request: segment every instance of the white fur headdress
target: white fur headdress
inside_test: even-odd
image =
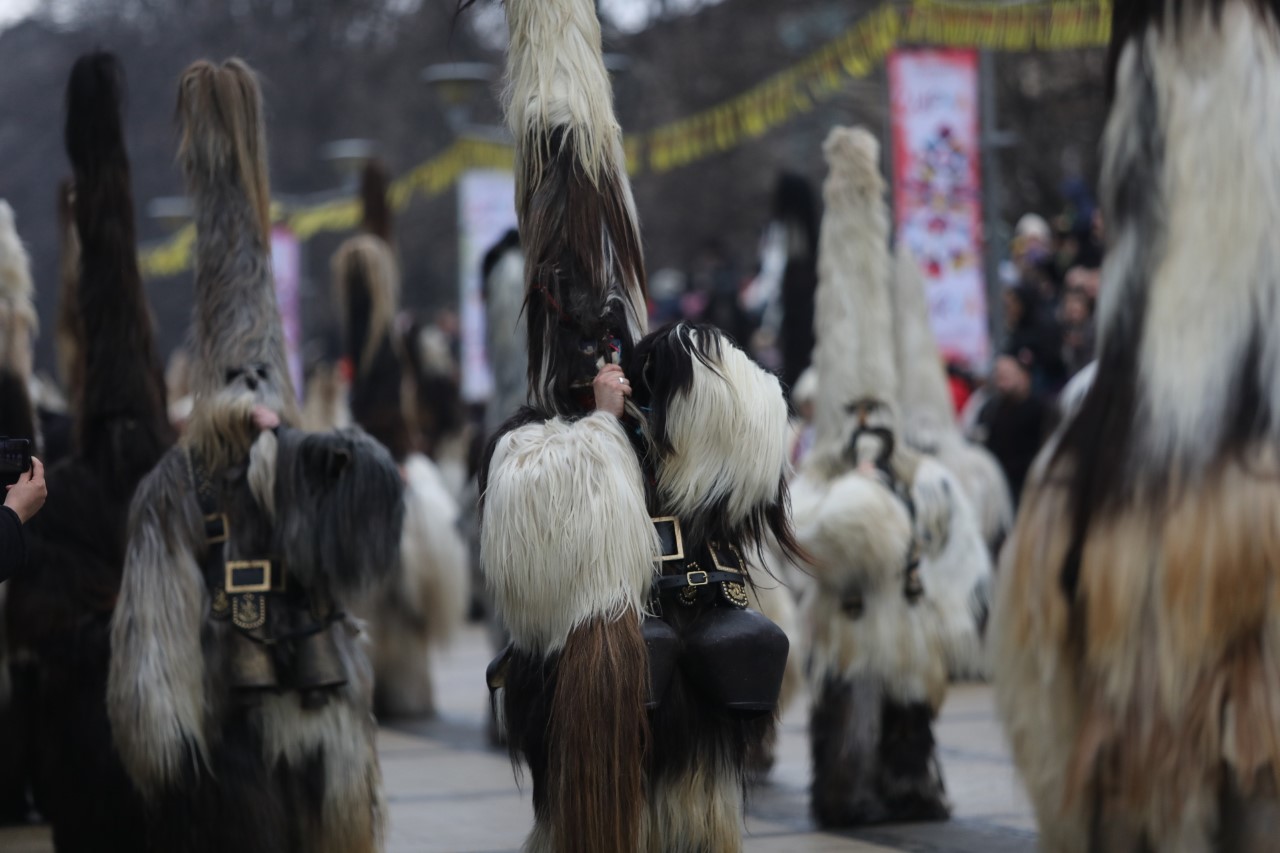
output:
[[[883,408],[894,428],[897,424],[897,375],[893,334],[893,309],[889,290],[888,221],[884,180],[879,169],[879,143],[867,130],[834,128],[823,145],[830,171],[823,188],[826,208],[821,227],[818,287],[815,310],[816,342],[814,364],[823,390],[815,405],[816,451],[843,440],[850,403],[872,399]]]
[[[929,320],[923,275],[909,247],[900,241],[896,249],[893,288],[899,394],[903,431],[909,443],[925,450],[935,448],[942,434],[954,431],[954,411],[939,350]]]
[[[8,368],[28,379],[31,372],[31,347],[38,328],[38,322],[33,300],[33,286],[28,255],[16,232],[14,212],[7,202],[0,200],[0,366]]]
[[[516,144],[516,206],[525,254],[531,398],[544,411],[564,411],[570,373],[581,373],[573,361],[583,342],[617,335],[625,348],[643,337],[647,324],[645,277],[638,222],[626,173],[621,131],[613,112],[611,84],[602,59],[600,26],[591,0],[510,0],[506,5],[511,37],[507,66],[506,117]]]

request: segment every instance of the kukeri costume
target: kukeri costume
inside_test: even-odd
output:
[[[1280,401],[1276,384],[1280,282],[1272,224],[1280,212],[1280,163],[1272,130],[1280,116],[1280,3],[1239,0],[1169,3],[1151,1],[1114,5],[1110,115],[1103,139],[1102,203],[1110,245],[1104,266],[1096,373],[1067,407],[1067,419],[1031,469],[1014,533],[1005,548],[991,629],[1000,708],[1018,769],[1029,791],[1045,851],[1274,850],[1280,810],[1280,640],[1276,574],[1280,566]]]
[[[946,693],[948,667],[977,665],[982,592],[991,566],[970,508],[954,478],[935,461],[920,456],[900,442],[898,378],[892,337],[892,304],[887,243],[888,220],[876,141],[865,131],[836,128],[823,146],[830,169],[822,228],[814,367],[820,390],[815,406],[815,444],[792,488],[797,537],[814,561],[802,608],[807,631],[813,705],[810,730],[814,768],[811,809],[821,826],[841,826],[895,820],[944,819],[949,813],[931,725]]]
[[[53,842],[59,851],[135,851],[144,847],[145,825],[140,801],[116,755],[106,712],[110,622],[123,568],[128,508],[136,487],[173,442],[146,299],[138,268],[130,174],[121,116],[123,71],[113,55],[100,53],[81,57],[73,68],[67,90],[66,148],[74,171],[75,204],[69,210],[71,235],[63,238],[72,283],[63,285],[61,315],[78,317],[63,328],[64,367],[75,382],[74,454],[47,470],[48,501],[29,524],[32,546],[29,572],[12,583],[9,602],[10,638],[29,671],[16,698],[32,727],[23,746],[34,759],[33,792],[40,809],[53,826]]]
[[[429,654],[450,638],[463,619],[468,596],[468,567],[466,546],[457,528],[459,510],[436,465],[418,450],[414,385],[395,323],[399,300],[400,274],[390,241],[391,214],[386,199],[386,183],[381,166],[371,161],[364,173],[365,232],[344,242],[333,258],[334,299],[342,322],[347,357],[353,366],[351,412],[355,422],[386,447],[406,474],[406,513],[400,539],[400,563],[391,581],[358,605],[369,625],[375,678],[375,707],[380,717],[423,716],[435,711]]]
[[[394,571],[403,512],[402,481],[387,451],[361,431],[307,435],[287,426],[297,418],[270,269],[268,199],[260,97],[253,71],[236,59],[218,66],[198,61],[180,80],[181,157],[196,210],[196,306],[193,340],[193,410],[186,434],[141,484],[133,502],[122,584],[112,624],[108,708],[114,739],[129,776],[147,800],[149,844],[156,851],[374,851],[381,848],[382,805],[372,717],[370,668],[346,604]],[[253,424],[255,408],[277,412],[283,427],[260,432]]]
[[[766,531],[791,542],[784,515],[786,411],[779,384],[714,329],[681,325],[645,336],[644,275],[636,220],[593,7],[589,0],[513,0],[506,5],[510,27],[508,120],[517,143],[517,209],[525,256],[531,405],[502,428],[491,444],[482,480],[482,561],[497,607],[513,642],[489,673],[514,752],[529,763],[536,825],[524,848],[537,853],[591,851],[739,850],[745,751],[770,728],[786,657],[786,638],[766,618],[745,608],[749,560]],[[624,419],[594,408],[592,380],[605,363],[620,364],[635,389]]]

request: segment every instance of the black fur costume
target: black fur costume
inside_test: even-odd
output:
[[[30,663],[18,681],[17,702],[33,726],[26,748],[34,758],[36,803],[52,825],[58,851],[139,850],[144,836],[141,804],[114,751],[105,706],[110,621],[124,560],[127,511],[134,489],[175,438],[165,416],[165,394],[137,263],[130,175],[120,119],[124,74],[113,55],[101,53],[83,56],[73,68],[67,91],[66,145],[75,173],[75,225],[81,247],[78,286],[72,294],[84,318],[77,347],[82,385],[76,407],[74,456],[47,470],[48,502],[28,525],[32,543],[27,572],[10,584],[8,610],[11,647]]]
[[[139,485],[131,510],[120,592],[112,619],[107,708],[116,747],[129,776],[146,800],[148,850],[220,853],[373,853],[382,847],[383,810],[375,741],[370,666],[345,605],[386,579],[397,564],[404,484],[388,451],[360,430],[307,435],[289,426],[298,419],[270,268],[268,187],[261,98],[254,71],[235,59],[216,65],[201,60],[180,78],[181,158],[195,203],[197,232],[192,415],[183,438]]]
[[[789,551],[792,538],[785,516],[787,410],[779,384],[712,327],[674,326],[646,336],[645,273],[637,223],[601,53],[599,24],[588,0],[509,0],[508,120],[517,142],[517,203],[524,263],[530,404],[496,432],[482,462],[481,564],[512,645],[489,669],[514,756],[529,762],[536,823],[524,849],[529,853],[586,853],[681,849],[733,853],[741,848],[741,814],[747,752],[771,728],[786,657],[786,636],[760,614],[744,609],[749,575],[746,557],[756,553],[767,530]],[[622,419],[596,409],[593,381],[608,364],[619,365],[634,390]]]

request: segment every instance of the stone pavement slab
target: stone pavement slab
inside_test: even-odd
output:
[[[780,732],[777,762],[767,783],[752,790],[748,807],[746,853],[881,853],[888,850],[921,853],[1029,853],[1035,849],[1035,830],[1030,808],[1016,778],[996,720],[990,688],[979,685],[957,685],[951,690],[937,729],[944,774],[954,806],[954,818],[948,823],[878,827],[842,833],[816,832],[808,815],[807,790],[809,771],[805,699],[801,699],[785,713]],[[505,753],[489,749],[486,739],[487,698],[483,675],[490,653],[483,631],[471,626],[435,662],[440,715],[432,720],[387,721],[378,736],[389,814],[387,853],[517,853],[532,820],[528,779],[521,785]],[[45,828],[0,829],[0,853],[49,853],[51,848]]]

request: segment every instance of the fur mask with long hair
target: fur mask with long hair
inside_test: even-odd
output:
[[[548,9],[544,0],[510,0],[506,5],[511,37],[505,98],[507,121],[516,142],[516,205],[526,262],[526,314],[528,329],[530,399],[545,414],[578,414],[582,410],[578,398],[604,362],[620,362],[647,330],[645,276],[637,217],[626,172],[620,129],[613,112],[611,84],[602,60],[600,26],[590,3],[561,2]]]

